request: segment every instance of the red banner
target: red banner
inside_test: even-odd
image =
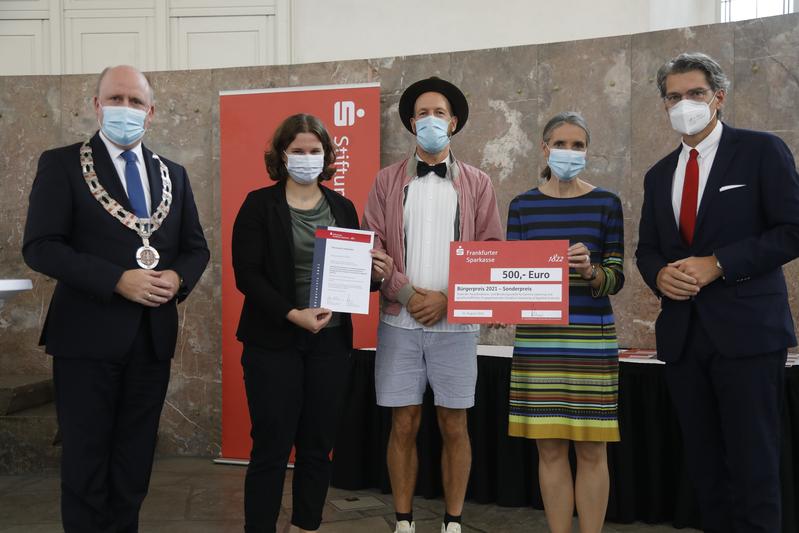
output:
[[[298,113],[312,114],[321,119],[339,150],[335,166],[337,171],[333,178],[323,184],[353,200],[360,217],[380,162],[380,89],[377,83],[366,84],[220,92],[221,225],[222,265],[222,384],[223,394],[222,417],[222,458],[247,459],[250,452],[249,419],[240,360],[242,347],[235,334],[244,297],[236,289],[230,250],[231,234],[236,215],[247,194],[252,190],[273,184],[265,169],[264,156],[276,128],[288,116]],[[355,348],[375,347],[378,308],[377,295],[373,293],[370,305],[371,315],[353,315]]]
[[[552,240],[548,241],[516,241],[452,242],[450,246],[448,321],[463,323],[550,324],[568,324],[569,300],[569,274],[567,254],[568,240]]]

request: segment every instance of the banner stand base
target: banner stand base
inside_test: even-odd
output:
[[[219,457],[212,460],[215,464],[233,465],[240,466],[246,466],[249,464],[249,460],[232,458]]]
[[[231,458],[220,457],[212,460],[216,464],[228,465],[243,466],[248,466],[250,460]],[[291,469],[295,468],[293,463],[288,463],[287,468]]]

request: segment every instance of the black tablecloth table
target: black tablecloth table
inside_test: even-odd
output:
[[[609,444],[610,494],[607,515],[609,521],[625,523],[640,521],[649,523],[670,522],[676,527],[699,527],[699,514],[695,496],[684,465],[680,429],[666,389],[662,365],[624,362],[620,366],[619,420],[622,442]],[[480,503],[494,503],[501,506],[529,506],[543,508],[537,477],[537,456],[534,440],[507,437],[508,396],[511,358],[479,356],[475,406],[468,413],[473,459],[467,498]],[[350,382],[334,455],[332,486],[350,490],[375,488],[390,492],[385,456],[391,418],[390,409],[375,406],[374,351],[354,351]],[[782,481],[784,533],[799,533],[796,511],[799,500],[799,452],[792,443],[799,442],[799,371],[799,367],[786,370],[786,398],[783,425]],[[442,493],[440,464],[441,444],[430,390],[424,398],[422,422],[418,438],[419,470],[416,493],[427,498],[439,497]]]

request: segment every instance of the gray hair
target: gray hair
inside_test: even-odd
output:
[[[546,124],[543,131],[542,136],[543,141],[548,144],[551,138],[553,133],[556,129],[564,124],[570,124],[580,128],[586,133],[586,146],[590,145],[591,135],[587,123],[582,115],[576,112],[570,111],[565,111],[557,114],[550,119]],[[547,164],[541,173],[541,177],[548,180],[551,176],[551,170]]]
[[[661,66],[657,73],[657,83],[661,98],[666,97],[666,80],[669,75],[683,73],[697,70],[703,72],[712,91],[715,93],[721,90],[727,91],[731,82],[724,73],[720,65],[711,57],[702,53],[694,52],[692,53],[683,53],[676,57],[671,59]]]

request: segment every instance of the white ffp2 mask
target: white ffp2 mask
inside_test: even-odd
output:
[[[713,117],[710,110],[710,105],[715,98],[715,94],[713,100],[707,103],[684,99],[679,102],[669,110],[669,115],[672,127],[676,131],[684,135],[693,135],[700,132],[709,124]]]

